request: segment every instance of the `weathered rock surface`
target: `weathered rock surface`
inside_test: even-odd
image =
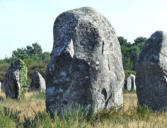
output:
[[[140,105],[147,106],[153,109],[158,110],[165,110],[167,107],[167,35],[166,33],[161,31],[158,31],[151,35],[151,36],[146,42],[143,48],[142,49],[137,62],[136,69],[136,83],[138,100]]]
[[[120,47],[115,31],[107,19],[93,9],[85,7],[65,12],[58,16],[54,24],[54,44],[53,49],[51,55],[51,59],[48,65],[46,75],[46,109],[53,114],[55,110],[59,112],[73,108],[75,110],[79,106],[90,112],[97,111],[106,108],[108,109],[114,107],[119,108],[123,103],[123,98],[122,91],[124,79],[124,72],[122,64],[122,57]]]
[[[0,81],[0,93],[2,89],[2,83]]]
[[[135,92],[136,88],[135,79],[135,75],[132,74],[131,73],[127,79],[125,86],[125,90],[126,89],[129,91],[133,91],[134,90]]]
[[[23,86],[25,86],[26,81],[25,81],[27,78],[27,68],[23,66],[25,66],[23,61],[19,60],[15,61],[14,61],[9,68],[3,80],[3,84],[5,91],[6,96],[12,98],[19,98],[21,90],[22,90]]]
[[[30,87],[29,86],[29,91],[41,90],[45,90],[46,89],[46,85],[45,80],[39,72],[35,72],[33,76],[33,77]]]
[[[0,88],[1,92],[5,92],[4,89],[4,87],[3,82],[0,82]]]

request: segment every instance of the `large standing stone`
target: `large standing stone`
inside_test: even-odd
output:
[[[138,100],[140,105],[147,106],[153,109],[158,110],[163,110],[167,108],[167,35],[166,33],[161,31],[157,31],[147,40],[144,46],[141,51],[140,55],[137,62],[136,69],[136,80],[137,92]]]
[[[12,98],[19,98],[20,94],[22,94],[24,89],[26,85],[27,73],[27,69],[23,61],[19,60],[15,61],[14,61],[9,68],[3,80],[3,84],[5,91],[6,96]]]
[[[33,78],[31,84],[29,88],[29,91],[41,90],[45,90],[46,88],[45,80],[39,72],[35,72],[33,76]]]
[[[135,79],[135,75],[132,74],[131,73],[127,79],[125,86],[125,90],[126,89],[129,91],[133,91],[134,90],[135,92],[136,88]]]
[[[124,79],[124,72],[122,64],[122,57],[120,47],[115,31],[108,20],[103,16],[91,8],[85,7],[73,10],[65,12],[58,16],[54,24],[54,44],[53,49],[51,55],[51,59],[48,65],[46,75],[46,106],[47,110],[53,114],[55,110],[59,112],[73,108],[75,110],[79,106],[92,112],[92,110],[98,111],[104,108],[108,109],[114,107],[119,108],[123,103],[123,98],[122,91]]]

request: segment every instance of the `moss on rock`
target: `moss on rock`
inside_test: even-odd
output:
[[[25,91],[27,87],[28,89],[27,82],[27,67],[25,63],[23,62],[25,61],[19,60],[19,77],[20,89],[20,93],[19,98],[20,98],[24,97],[24,93]]]

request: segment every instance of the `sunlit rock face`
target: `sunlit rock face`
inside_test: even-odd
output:
[[[116,108],[121,107],[123,103],[123,98],[122,91],[124,80],[124,73],[122,63],[122,57],[120,47],[115,31],[108,20],[103,16],[97,12],[93,9],[88,7],[84,7],[82,8],[76,9],[65,12],[59,15],[56,19],[53,30],[54,34],[54,44],[53,49],[51,55],[51,59],[48,65],[46,73],[46,109],[53,114],[55,111],[60,112],[68,110],[74,110],[79,107],[89,112],[96,112],[100,110],[105,108],[109,109],[113,107]]]
[[[135,91],[136,89],[135,76],[136,75],[130,74],[127,79],[126,81],[125,88],[126,90],[131,91]]]
[[[2,83],[0,81],[0,93],[2,89]]]
[[[29,91],[37,91],[38,90],[45,91],[46,87],[46,85],[45,80],[39,72],[34,72],[34,73],[31,84],[30,83]]]
[[[158,110],[165,110],[167,107],[167,35],[165,32],[161,31],[156,31],[158,32],[153,33],[149,39],[146,42],[143,48],[142,49],[137,62],[136,69],[136,81],[137,91],[138,101],[140,105],[147,106],[153,109]]]

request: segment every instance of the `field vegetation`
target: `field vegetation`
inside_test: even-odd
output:
[[[137,99],[136,92],[132,91],[133,92],[125,91],[124,89],[124,103],[122,108],[115,110],[114,109],[110,110],[104,110],[94,114],[90,115],[87,114],[78,109],[76,112],[72,113],[68,112],[58,116],[55,112],[55,115],[52,119],[49,114],[50,113],[46,113],[45,104],[45,93],[40,91],[34,92],[25,92],[24,98],[17,100],[10,99],[6,98],[4,92],[0,92],[0,128],[158,128],[158,127],[162,128],[166,128],[167,124],[167,112],[160,112],[152,111],[151,109],[143,107],[138,105]],[[46,52],[43,52],[41,47],[38,43],[34,43],[30,46],[26,46],[25,48],[19,48],[12,53],[12,57],[0,60],[0,81],[2,81],[5,74],[12,61],[19,59],[23,60],[27,66],[28,70],[28,74],[27,87],[29,86],[34,72],[36,71],[40,72],[45,79],[45,73],[47,65],[50,59],[50,53]],[[128,42],[124,37],[118,37],[119,42],[120,42],[123,59],[123,64],[125,71],[126,79],[129,74],[135,74],[135,64],[138,56],[143,45],[146,40],[146,37],[139,37],[135,39],[133,43]]]
[[[0,98],[0,127],[3,128],[59,128],[166,128],[167,124],[167,118],[166,120],[167,112],[159,112],[153,111],[150,109],[139,106],[138,107],[136,93],[134,92],[129,92],[125,91],[124,96],[124,103],[123,107],[117,110],[104,110],[98,113],[92,115],[88,115],[85,113],[83,113],[79,110],[73,113],[65,113],[64,115],[58,116],[55,112],[55,117],[51,118],[49,114],[45,112],[45,93],[43,92],[27,92],[25,95],[24,99],[18,100],[16,100],[6,99],[5,95],[1,91]]]

